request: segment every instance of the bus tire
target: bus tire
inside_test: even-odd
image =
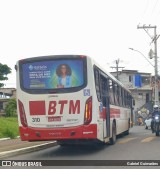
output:
[[[130,124],[130,120],[128,120],[128,128],[124,133],[125,135],[129,135]]]
[[[112,137],[110,139],[110,145],[114,145],[116,142],[116,124],[117,123],[113,122],[112,127]]]

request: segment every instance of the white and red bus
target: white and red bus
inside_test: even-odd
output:
[[[17,77],[17,100],[19,127],[21,140],[27,141],[50,140],[57,140],[61,146],[62,145],[76,143],[83,143],[89,141],[95,141],[115,143],[116,139],[116,135],[123,133],[129,134],[132,110],[132,97],[130,91],[125,88],[119,81],[103,69],[92,59],[90,57],[78,55],[56,55],[54,56],[48,56],[29,58],[18,61],[16,65]]]

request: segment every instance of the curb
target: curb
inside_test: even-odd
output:
[[[10,157],[17,155],[24,154],[24,153],[28,153],[41,150],[44,149],[52,147],[57,145],[57,142],[55,141],[51,142],[42,144],[29,147],[18,149],[9,151],[1,152],[0,155],[0,159],[2,159]]]
[[[9,137],[7,138],[0,138],[0,141],[3,141],[11,139]]]
[[[9,137],[5,138],[0,138],[0,141],[3,141],[11,139],[12,138]],[[20,138],[20,136],[15,137],[18,138]]]

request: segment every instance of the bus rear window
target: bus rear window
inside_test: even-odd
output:
[[[56,90],[61,89],[78,88],[84,86],[85,82],[85,63],[83,59],[63,59],[57,60],[59,59],[53,60],[52,58],[52,60],[25,62],[21,65],[21,87],[25,90]]]

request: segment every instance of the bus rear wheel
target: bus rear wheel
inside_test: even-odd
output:
[[[112,127],[112,137],[110,139],[110,144],[113,145],[116,143],[116,126],[115,122],[113,122]]]
[[[128,128],[124,133],[124,135],[129,135],[130,124],[130,120],[128,120]]]

